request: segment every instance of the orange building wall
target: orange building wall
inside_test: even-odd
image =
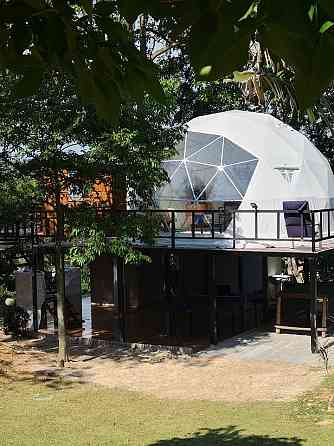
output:
[[[70,207],[80,203],[85,203],[95,207],[102,207],[126,210],[126,191],[119,188],[115,191],[112,190],[112,180],[111,185],[107,184],[101,180],[97,180],[93,187],[91,192],[84,198],[78,200],[72,199],[69,192],[65,191],[61,194],[61,201],[63,205]],[[45,219],[43,217],[38,231],[39,235],[48,235],[54,234],[56,225],[54,220],[53,211],[54,209],[52,205],[48,203],[44,203]]]

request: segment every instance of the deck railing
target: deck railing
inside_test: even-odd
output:
[[[177,241],[182,239],[193,240],[228,240],[232,242],[232,248],[235,248],[238,241],[285,241],[309,243],[313,253],[315,252],[317,243],[334,238],[334,208],[327,209],[305,210],[301,212],[296,210],[278,210],[256,209],[246,210],[216,209],[205,210],[173,209],[119,210],[103,207],[105,208],[94,208],[97,218],[103,220],[111,216],[116,220],[139,217],[154,221],[156,232],[156,238],[169,239],[171,248],[175,248]],[[7,217],[0,215],[0,240],[38,240],[48,238],[54,238],[57,226],[57,221],[54,211],[39,210],[23,216],[17,215],[9,221]],[[292,237],[288,235],[285,224],[285,214],[296,215],[300,223],[300,235]],[[264,235],[263,231],[264,219],[267,230]],[[107,236],[113,236],[112,229]],[[242,219],[247,223],[243,225]]]
[[[213,239],[227,240],[232,241],[232,247],[235,248],[237,241],[267,241],[275,242],[279,241],[288,242],[302,242],[310,243],[313,253],[316,249],[316,243],[334,238],[334,208],[329,209],[306,210],[301,212],[297,210],[272,210],[262,209],[240,210],[231,210],[225,211],[220,209],[206,210],[156,210],[142,211],[146,213],[158,213],[169,216],[170,230],[166,233],[160,233],[160,238],[169,238],[171,241],[171,247],[174,248],[178,239],[197,239],[202,240]],[[286,228],[284,214],[295,215],[299,218],[300,232],[299,236],[289,236]],[[190,223],[186,231],[178,228],[177,221],[179,215],[189,215]],[[267,232],[264,236],[261,231],[263,221],[263,217],[271,217],[271,223],[267,223]],[[246,228],[238,224],[241,217],[248,217],[246,224]],[[198,216],[205,217],[203,224],[198,224],[196,221]],[[137,211],[126,211],[129,212],[139,212]]]

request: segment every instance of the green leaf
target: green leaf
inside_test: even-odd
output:
[[[32,40],[32,33],[30,28],[24,24],[20,23],[21,24],[14,24],[12,27],[11,41],[14,45],[19,54],[22,54],[24,50],[28,49]]]
[[[42,9],[47,7],[45,1],[41,0],[24,0],[24,3],[28,4],[28,5],[37,10]]]
[[[77,47],[77,36],[76,34],[70,26],[66,26],[65,31],[67,44],[70,51],[75,51]]]
[[[246,12],[239,20],[240,21],[246,20],[247,19],[257,13],[258,7],[258,0],[254,0],[256,1],[253,1]]]
[[[105,79],[97,73],[97,77],[95,77],[93,85],[93,95],[92,95],[98,116],[106,121],[111,123],[116,124],[119,118],[121,101],[119,92],[116,84],[110,81]]]
[[[93,91],[95,87],[94,86],[94,82],[92,74],[86,70],[82,69],[84,70],[79,70],[77,71],[78,75],[78,87],[82,101],[87,104],[91,104],[94,102],[92,96]]]
[[[189,49],[191,57],[191,61],[199,74],[209,80],[214,80],[225,74],[229,74],[236,69],[242,66],[247,62],[250,36],[246,33],[240,31],[236,32],[231,29],[220,29],[205,40],[205,37],[202,33],[198,34],[198,28],[193,28],[193,32],[191,44]]]
[[[155,0],[119,0],[121,14],[125,17],[135,17],[143,13],[147,13],[151,10],[156,10],[157,5],[155,4],[159,3]],[[161,8],[160,4],[157,8]]]
[[[212,70],[212,66],[210,65],[206,66],[205,66],[201,68],[199,72],[200,76],[206,77],[209,76]]]
[[[326,32],[328,30],[333,27],[334,23],[334,22],[331,21],[327,21],[323,23],[319,30],[320,33],[322,34]]]
[[[334,18],[334,4],[333,0],[319,0],[319,3],[320,5],[323,9],[330,17]]]
[[[309,119],[311,123],[315,122],[316,118],[315,117],[314,110],[311,108],[307,108],[307,110],[306,111]]]
[[[233,80],[236,82],[246,82],[252,78],[254,77],[255,73],[251,71],[244,71],[242,72],[238,71],[234,71],[233,74]]]
[[[334,39],[331,33],[324,33],[318,41],[316,46],[313,47],[313,51],[309,55],[309,70],[305,72],[298,70],[296,73],[295,87],[298,100],[301,108],[305,110],[313,105],[319,98],[321,92],[325,90],[333,79],[334,67],[334,59],[327,56],[334,53]]]
[[[12,21],[16,21],[17,19],[24,18],[28,17],[36,11],[28,4],[15,4],[17,3],[12,1],[10,2],[0,2],[0,22]]]
[[[308,12],[308,16],[312,22],[316,14],[317,9],[315,5],[311,5]]]
[[[261,38],[264,46],[270,50],[274,55],[285,60],[295,71],[300,71],[304,73],[310,72],[313,47],[312,35],[301,33],[279,23],[273,23],[261,32]]]
[[[115,6],[114,2],[107,1],[101,0],[103,1],[97,1],[93,9],[93,14],[97,14],[103,16],[109,16],[114,13],[116,12]]]
[[[39,88],[44,75],[44,71],[42,67],[36,68],[30,70],[26,72],[23,76],[22,80],[19,81],[15,88],[15,94],[18,96],[31,96],[37,92]]]
[[[91,15],[93,12],[93,0],[81,0],[81,3],[83,8],[87,14]]]

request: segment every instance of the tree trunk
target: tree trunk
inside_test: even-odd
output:
[[[140,21],[140,52],[145,56],[147,56],[147,29],[146,31],[147,23],[148,19],[146,14],[141,14],[139,21]]]
[[[57,307],[58,329],[58,366],[63,367],[68,358],[68,353],[65,320],[65,284],[64,261],[64,255],[62,249],[62,243],[64,235],[64,229],[63,210],[60,203],[60,197],[57,197],[56,210],[57,227],[56,236],[55,261],[56,267],[56,276],[57,298]]]

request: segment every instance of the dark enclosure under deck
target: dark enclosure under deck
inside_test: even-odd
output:
[[[142,240],[132,240],[133,245],[151,256],[152,264],[136,266],[125,265],[122,259],[109,257],[99,264],[100,258],[91,267],[93,289],[92,300],[92,323],[94,332],[94,320],[98,332],[120,340],[162,344],[205,345],[213,343],[272,320],[276,310],[268,296],[269,283],[268,258],[291,256],[303,257],[308,266],[308,314],[307,323],[311,332],[312,352],[317,350],[317,326],[320,322],[318,311],[318,287],[317,274],[319,259],[325,259],[334,249],[334,209],[304,210],[239,210],[213,209],[208,211],[184,210],[140,210],[117,211],[107,208],[96,208],[97,219],[103,219],[112,216],[115,220],[145,218],[151,222],[156,231],[154,244],[148,244]],[[53,251],[55,244],[56,222],[54,213],[49,211],[39,211],[11,223],[0,223],[0,239],[7,244],[24,243],[32,249],[33,271],[37,271],[39,257]],[[251,221],[252,233],[242,235],[237,229],[239,215],[247,215]],[[261,219],[269,217],[275,221],[271,238],[261,234]],[[293,217],[299,230],[292,235],[281,229],[287,221],[287,214]],[[71,245],[65,238],[62,244],[65,250]],[[112,229],[106,236],[113,237]],[[106,282],[105,288],[101,290],[102,282]],[[34,311],[34,321],[38,317]]]

